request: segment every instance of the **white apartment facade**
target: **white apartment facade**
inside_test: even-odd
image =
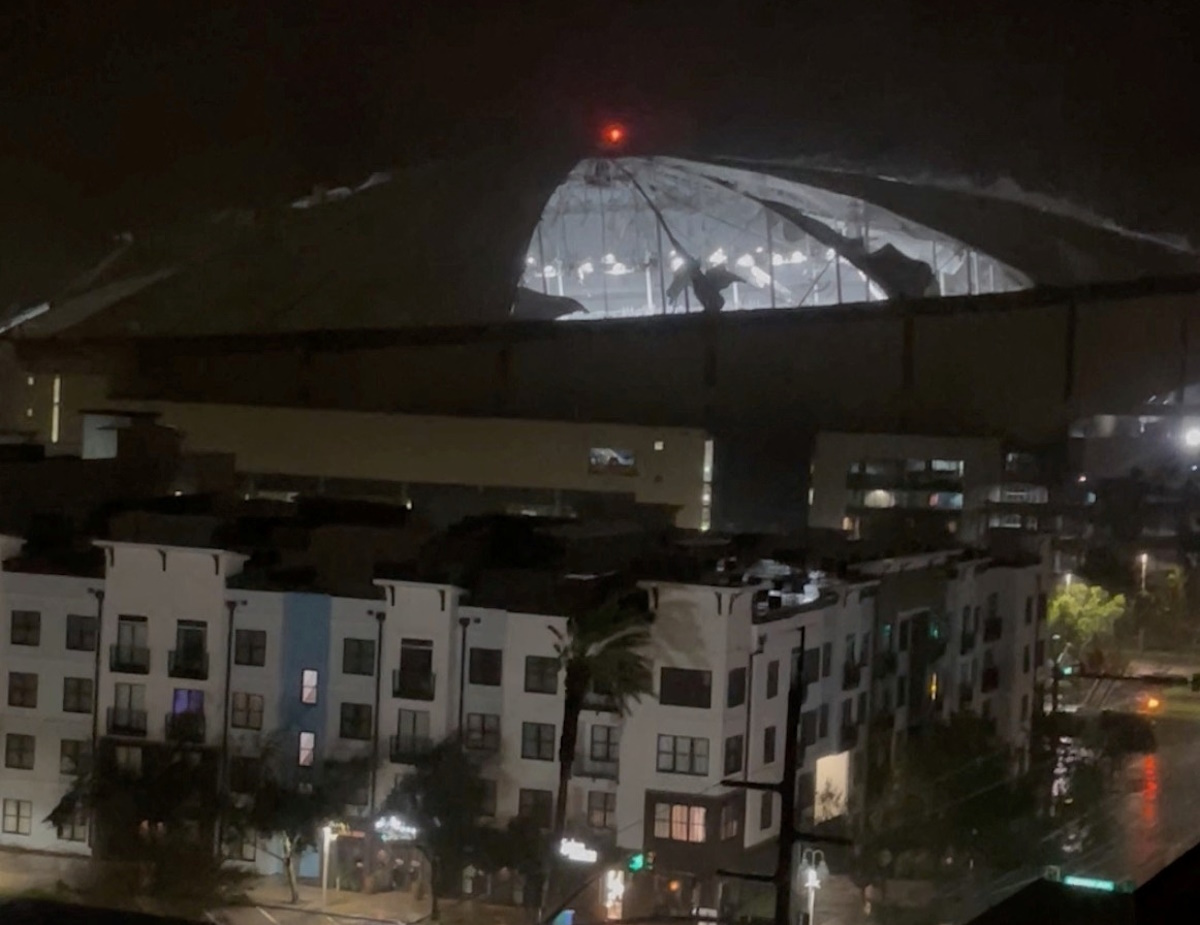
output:
[[[564,617],[467,606],[460,589],[446,585],[381,580],[379,600],[237,588],[243,557],[221,550],[106,542],[103,579],[0,571],[1,652],[8,695],[0,709],[7,758],[0,779],[5,816],[0,845],[86,853],[86,821],[64,833],[42,822],[73,780],[74,767],[97,747],[125,766],[136,766],[146,745],[175,739],[227,756],[230,788],[237,792],[242,768],[270,743],[303,774],[324,757],[373,756],[375,773],[351,812],[363,816],[379,805],[419,752],[461,728],[466,746],[479,754],[489,786],[487,812],[498,825],[521,813],[549,822],[557,785],[562,703],[551,628],[565,625]],[[942,553],[924,560],[896,561],[834,581],[815,576],[800,589],[779,591],[767,579],[719,585],[645,581],[653,610],[654,691],[622,717],[598,702],[582,715],[567,814],[571,832],[599,846],[656,850],[662,868],[702,877],[779,833],[779,798],[722,784],[724,778],[777,781],[782,772],[787,689],[802,640],[806,693],[800,732],[804,750],[796,800],[808,819],[819,821],[861,806],[868,717],[882,702],[880,620],[894,611],[889,569],[956,576],[930,586],[917,603],[951,633],[944,653],[909,688],[944,691],[945,710],[956,705],[947,688],[969,656],[954,655],[964,607],[1000,618],[1001,634],[968,654],[998,671],[996,685],[971,702],[988,704],[1003,737],[1019,743],[1026,692],[1019,657],[1039,625],[1022,622],[1037,568],[963,563],[959,553]],[[269,853],[244,844],[240,858],[267,873],[278,864]],[[910,672],[911,653],[902,652],[897,667]],[[8,556],[20,543],[6,538]],[[896,730],[909,721],[897,711]]]

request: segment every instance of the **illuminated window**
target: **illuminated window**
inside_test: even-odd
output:
[[[664,441],[660,440],[656,440],[653,445],[654,451],[659,452],[663,451],[665,449],[665,445]]]
[[[304,767],[310,767],[314,764],[315,748],[315,734],[311,732],[301,732],[299,736],[298,765]]]
[[[301,702],[305,704],[316,704],[318,696],[318,671],[311,669],[306,669],[302,671],[301,693]]]
[[[3,799],[3,824],[2,829],[5,834],[30,835],[32,827],[33,806],[31,801],[10,799]]]
[[[589,452],[589,473],[598,475],[611,474],[630,476],[637,475],[636,455],[632,450],[608,447],[592,447]]]
[[[869,508],[880,509],[891,508],[896,505],[895,493],[881,489],[875,489],[865,493],[863,500],[863,506]]]

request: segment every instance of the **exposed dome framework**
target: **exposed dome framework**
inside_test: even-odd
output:
[[[749,170],[666,157],[589,158],[579,163],[549,198],[528,248],[513,315],[583,320],[720,310],[748,310],[883,301],[891,298],[1002,292],[1030,287],[1031,281],[1023,273],[965,244],[859,198]]]

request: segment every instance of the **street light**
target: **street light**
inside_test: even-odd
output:
[[[1148,560],[1148,553],[1142,552],[1138,558],[1140,569],[1140,591],[1145,594],[1146,588],[1146,584]]]
[[[807,892],[808,925],[812,925],[815,912],[815,901],[816,891],[821,887],[822,879],[829,877],[829,870],[826,864],[823,851],[816,849],[804,849],[801,853],[800,863],[797,872],[797,885]]]

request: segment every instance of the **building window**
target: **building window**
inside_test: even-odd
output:
[[[1029,707],[1029,694],[1022,695],[1020,714],[1021,721],[1024,721],[1028,719]]]
[[[588,791],[587,806],[588,825],[593,828],[616,830],[616,793],[601,791]]]
[[[22,672],[9,672],[8,705],[14,707],[37,708],[38,678],[36,673]]]
[[[471,647],[469,661],[469,683],[486,686],[500,686],[502,678],[502,652],[498,649]]]
[[[724,774],[729,775],[738,773],[743,769],[744,737],[741,733],[726,738],[724,748]]]
[[[2,830],[4,834],[27,835],[31,834],[33,808],[32,801],[11,799],[3,799],[3,821]]]
[[[818,737],[823,739],[828,736],[829,728],[829,707],[827,703],[820,704],[818,712]]]
[[[1023,657],[1022,661],[1023,667],[1023,673],[1029,673],[1031,666],[1031,655],[1030,646],[1026,644],[1023,650]]]
[[[483,777],[480,781],[482,790],[481,809],[481,815],[488,818],[495,817],[497,812],[497,797],[498,791],[497,782]]]
[[[85,775],[90,771],[91,761],[91,743],[87,740],[62,739],[60,745],[60,774],[75,776]]]
[[[771,726],[764,729],[763,750],[763,759],[764,763],[769,764],[774,762],[776,757],[776,726]]]
[[[906,676],[902,675],[897,677],[896,688],[896,699],[897,707],[902,707],[906,706],[907,700],[907,696],[908,680]]]
[[[619,758],[619,741],[616,726],[596,724],[591,727],[590,736],[590,758],[595,761],[606,762],[617,762]]]
[[[730,670],[728,674],[727,691],[727,707],[732,708],[740,706],[745,702],[747,675],[747,669],[742,667]]]
[[[553,809],[553,795],[551,791],[545,790],[521,788],[519,792],[518,816],[532,820],[543,829],[551,828]]]
[[[91,713],[93,709],[94,691],[92,678],[80,678],[69,677],[64,678],[63,711],[70,713]]]
[[[898,647],[900,652],[908,652],[910,641],[910,621],[906,619],[899,621],[899,640]]]
[[[429,711],[423,710],[399,709],[397,716],[397,727],[396,748],[400,754],[408,756],[427,752],[431,744]]]
[[[343,642],[343,674],[373,676],[375,672],[375,641],[370,639],[346,638]]]
[[[682,842],[701,843],[706,842],[706,807],[683,804],[655,803],[654,833],[656,838]]]
[[[810,710],[802,712],[799,733],[799,741],[808,746],[815,744],[817,737],[817,710]],[[770,727],[770,742],[767,741],[767,730],[764,731],[764,754],[769,743],[772,755],[774,754],[774,727]]]
[[[554,724],[524,722],[522,726],[522,758],[534,760],[549,761],[554,761],[554,750],[555,728]]]
[[[33,770],[35,761],[35,737],[31,735],[7,733],[5,744],[5,768]]]
[[[128,745],[119,745],[114,748],[114,763],[118,770],[128,776],[141,777],[143,764],[142,760],[143,755],[141,746]]]
[[[766,699],[772,699],[778,695],[779,689],[779,672],[780,664],[778,660],[773,660],[768,663],[766,678]]]
[[[300,699],[302,703],[310,705],[316,704],[318,699],[318,684],[319,678],[318,671],[313,669],[302,670]]]
[[[315,733],[309,732],[300,732],[298,744],[298,765],[304,767],[310,767],[314,764],[315,750]]]
[[[657,743],[657,770],[661,772],[700,775],[708,775],[709,740],[705,738],[667,735],[659,735]]]
[[[93,616],[76,614],[68,614],[66,630],[66,646],[67,650],[95,652],[97,645],[97,618]]]
[[[235,651],[234,660],[236,665],[259,666],[265,666],[266,644],[266,634],[265,630],[239,629],[235,631]]]
[[[468,749],[494,753],[500,750],[500,716],[496,714],[471,713],[466,716],[467,724],[465,744]]]
[[[258,730],[262,729],[263,723],[264,698],[262,695],[243,692],[234,692],[232,696],[230,725],[234,728],[238,728]]]
[[[559,664],[557,658],[544,656],[527,656],[525,660],[525,691],[535,693],[556,694]]]
[[[1033,596],[1027,596],[1025,601],[1024,614],[1024,621],[1026,625],[1030,625],[1032,623],[1033,615]]]
[[[832,671],[832,642],[825,642],[821,648],[821,678],[828,678]]]
[[[637,475],[636,455],[633,450],[609,447],[592,447],[589,451],[589,473],[595,475],[615,474],[625,476],[632,476]]]
[[[739,833],[739,823],[738,804],[731,802],[727,802],[721,806],[721,816],[720,820],[721,828],[721,839],[726,840],[736,838]]]
[[[69,819],[57,826],[57,838],[62,841],[77,842],[86,842],[88,824],[87,815],[81,811],[76,811]]]
[[[40,611],[14,610],[11,614],[11,645],[36,646],[40,645]]]
[[[706,670],[662,667],[660,673],[660,693],[659,700],[662,705],[707,708],[711,707],[712,681],[710,671]]]
[[[764,791],[761,795],[759,826],[761,830],[767,830],[772,827],[774,820],[774,793]]]
[[[369,740],[373,737],[372,716],[372,708],[371,704],[347,703],[340,704],[340,721],[339,734],[341,739]]]

